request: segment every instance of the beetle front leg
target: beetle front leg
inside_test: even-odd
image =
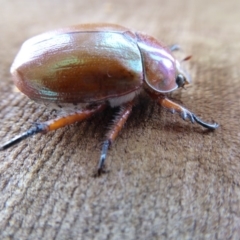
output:
[[[110,146],[116,138],[123,127],[129,116],[132,110],[133,104],[133,102],[132,101],[125,104],[121,107],[120,111],[117,115],[113,122],[113,124],[110,129],[106,136],[107,136],[105,141],[103,143],[100,157],[97,169],[97,174],[96,172],[95,176],[99,176],[105,171],[104,169],[104,165],[107,154],[107,152]]]
[[[1,146],[0,145],[0,150],[4,150],[16,144],[29,137],[38,133],[46,133],[63,127],[72,124],[76,122],[85,120],[93,115],[97,112],[101,111],[105,108],[105,104],[104,104],[89,108],[91,107],[81,111],[80,110],[75,112],[55,119],[40,123],[36,123],[35,126],[34,126],[25,132],[15,137],[7,142]]]
[[[165,97],[162,97],[158,98],[158,103],[162,106],[168,109],[173,113],[177,112],[178,113],[179,113],[181,117],[185,120],[190,119],[190,120],[193,124],[195,121],[199,124],[204,127],[212,130],[216,129],[219,125],[216,123],[211,124],[203,121],[194,114],[187,109],[176,103],[172,101]]]

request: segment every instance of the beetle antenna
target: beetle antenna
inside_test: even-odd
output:
[[[181,62],[187,61],[192,58],[192,55],[190,55],[186,57],[181,60]]]
[[[212,124],[204,122],[199,118],[193,114],[194,115],[192,115],[195,121],[202,126],[211,130],[214,130],[219,127],[219,124],[215,123]]]
[[[46,124],[45,124],[37,123],[39,124],[35,124],[37,125],[31,128],[25,132],[13,138],[1,146],[0,147],[0,151],[4,150],[14,145],[31,136],[41,132],[45,131],[47,127]]]

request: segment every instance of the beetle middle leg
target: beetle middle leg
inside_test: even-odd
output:
[[[189,110],[174,102],[165,97],[159,97],[157,101],[158,101],[158,104],[166,108],[172,112],[173,113],[178,112],[180,115],[184,120],[189,119],[193,124],[195,121],[199,124],[204,127],[212,130],[216,129],[219,125],[216,123],[210,124],[212,123],[207,123],[203,121]]]
[[[119,112],[114,120],[112,125],[106,136],[106,140],[103,143],[100,157],[97,169],[95,176],[99,176],[105,171],[104,169],[104,165],[107,154],[107,152],[109,148],[112,143],[116,138],[123,127],[129,116],[132,110],[133,105],[133,101],[131,101],[121,106],[120,112]]]

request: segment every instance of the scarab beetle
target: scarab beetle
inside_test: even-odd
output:
[[[112,107],[120,106],[119,111],[103,143],[97,173],[101,174],[104,169],[104,164],[109,146],[115,139],[130,115],[136,97],[143,90],[160,105],[173,112],[177,112],[184,120],[189,119],[192,123],[196,122],[206,128],[213,129],[219,127],[217,123],[211,124],[203,122],[195,114],[178,104],[168,99],[166,94],[184,86],[190,82],[190,78],[182,68],[180,64],[171,53],[176,47],[165,47],[154,38],[145,34],[132,31],[122,26],[111,24],[84,24],[41,34],[26,41],[22,46],[12,65],[11,70],[15,84],[19,90],[33,100],[66,110],[66,114],[56,119],[37,124],[24,133],[12,139],[0,147],[3,150],[36,133],[45,133],[85,119],[102,110],[108,105]]]

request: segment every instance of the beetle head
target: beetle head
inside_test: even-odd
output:
[[[178,86],[178,88],[184,87],[184,85],[192,83],[190,82],[192,81],[190,76],[184,68],[179,62],[179,61],[176,60],[176,73],[177,71],[176,79],[176,83]],[[191,56],[187,56],[189,57],[184,58],[181,62],[185,61],[191,58]]]
[[[155,39],[147,35],[138,33],[137,38],[138,36],[138,45],[141,53],[142,61],[144,76],[144,81],[145,85],[150,91],[154,91],[156,93],[167,93],[175,90],[180,87],[184,87],[184,85],[190,83],[190,77],[178,61],[174,57],[169,49],[165,47]],[[187,57],[183,61],[187,60],[191,57]]]

